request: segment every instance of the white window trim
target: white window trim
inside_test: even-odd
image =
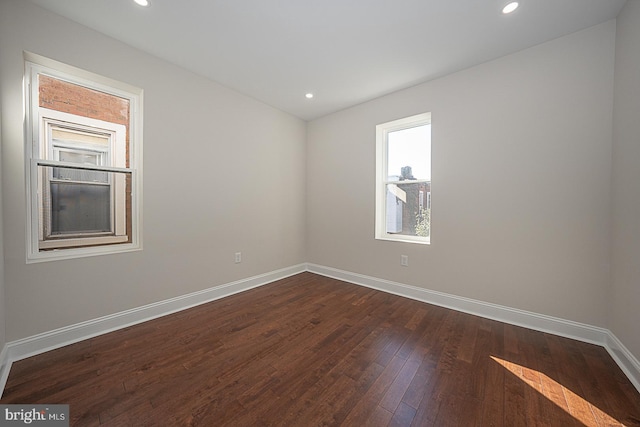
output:
[[[393,183],[401,186],[402,182],[389,181],[387,168],[388,162],[387,138],[389,133],[419,126],[431,124],[431,113],[420,114],[384,123],[376,126],[376,180],[375,203],[375,240],[381,240],[392,241],[409,243],[430,244],[430,237],[414,236],[386,233],[386,206],[387,184]],[[429,182],[422,180],[411,180],[410,183]]]
[[[142,145],[143,113],[142,109],[143,91],[139,88],[80,69],[28,52],[24,52],[25,66],[24,88],[25,92],[25,167],[27,223],[26,232],[26,262],[31,263],[78,258],[100,255],[142,250]],[[131,172],[132,180],[132,201],[131,212],[132,234],[130,243],[120,243],[128,241],[128,237],[114,239],[114,236],[95,236],[93,242],[83,237],[82,244],[100,244],[104,246],[93,246],[56,250],[41,251],[39,240],[40,220],[39,216],[37,187],[38,179],[38,165],[61,166],[65,163],[48,161],[40,152],[40,140],[41,126],[38,88],[35,80],[38,74],[43,74],[68,82],[124,98],[129,100],[130,113],[129,122],[129,168],[111,167],[85,167],[88,169],[109,172]],[[69,246],[76,246],[72,239],[65,239]],[[117,156],[126,156],[126,153],[113,153]],[[59,242],[56,247],[63,248]],[[78,164],[69,165],[78,168]]]

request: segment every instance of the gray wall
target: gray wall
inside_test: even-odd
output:
[[[612,282],[610,316],[610,329],[636,357],[640,359],[640,248],[640,50],[640,2],[628,1],[617,19],[616,58],[613,147],[612,204]]]
[[[2,117],[5,273],[6,309],[6,339],[10,341],[147,304],[305,262],[305,191],[306,125],[303,121],[41,9],[27,2],[1,1],[0,6],[0,78]],[[144,92],[144,193],[143,218],[144,250],[139,252],[34,264],[25,264],[25,208],[22,105],[23,49],[143,88]],[[244,262],[234,265],[234,254],[242,250]]]
[[[415,286],[599,326],[606,326],[609,273],[609,204],[611,163],[615,20],[582,31],[310,122],[308,126],[308,258],[309,262]],[[431,246],[374,240],[375,125],[430,110],[432,114],[432,217]],[[409,255],[409,267],[400,267],[400,254]]]
[[[4,281],[4,250],[3,227],[3,209],[2,186],[3,179],[2,174],[2,125],[1,104],[0,107],[0,353],[7,341],[6,340],[5,322],[6,323]],[[0,360],[0,365],[2,364],[2,360]]]

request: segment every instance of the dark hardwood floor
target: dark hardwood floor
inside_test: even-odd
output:
[[[602,347],[480,318],[308,273],[304,273],[253,290],[29,358],[13,364],[1,403],[70,403],[72,426],[272,426],[309,426],[332,425],[355,426],[605,426],[613,425],[640,426],[640,395]]]

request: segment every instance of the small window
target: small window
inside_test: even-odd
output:
[[[431,114],[426,113],[382,124],[377,126],[376,147],[376,226],[375,235],[377,239],[430,244],[431,218]]]
[[[28,125],[26,149],[27,167],[27,189],[30,224],[28,231],[28,262],[136,250],[141,247],[139,222],[141,182],[141,119],[140,114],[141,90],[31,54],[25,54],[28,105],[27,114]]]

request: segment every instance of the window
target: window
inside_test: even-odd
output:
[[[27,132],[26,154],[28,215],[29,215],[27,262],[68,258],[134,250],[140,249],[141,153],[141,90],[35,55],[25,53],[26,64]]]
[[[376,131],[376,202],[375,235],[376,239],[421,243],[426,244],[430,243],[431,207],[431,113],[425,113],[414,116],[378,125]]]

